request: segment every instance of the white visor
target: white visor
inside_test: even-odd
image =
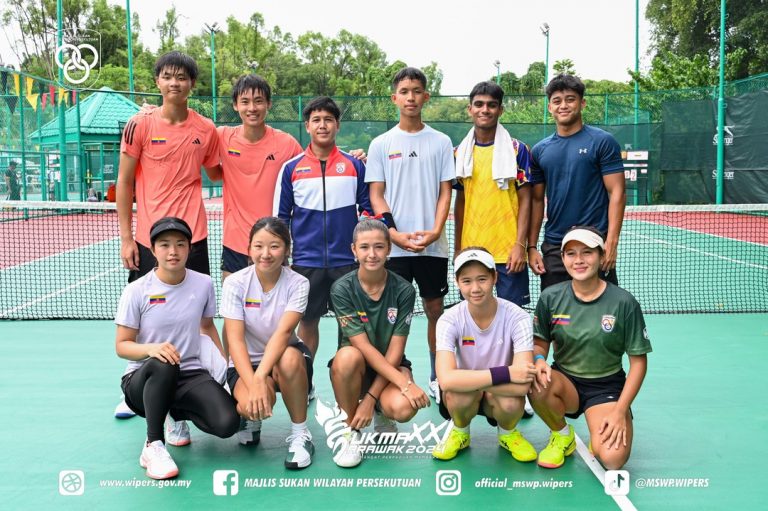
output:
[[[489,269],[495,270],[495,262],[493,257],[491,254],[484,250],[473,249],[468,251],[463,252],[457,256],[454,262],[454,271],[457,275],[462,266],[469,262],[474,261],[479,262]]]
[[[604,241],[600,235],[587,229],[575,229],[568,232],[563,239],[561,246],[561,250],[564,250],[567,243],[571,241],[578,241],[590,248],[594,248],[599,247],[604,250]]]

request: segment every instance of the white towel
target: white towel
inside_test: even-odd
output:
[[[492,177],[500,190],[508,190],[510,181],[516,180],[518,171],[517,158],[512,138],[504,127],[499,123],[496,130],[493,150]],[[473,126],[457,148],[455,157],[456,177],[461,178],[471,177],[474,165],[473,158],[473,151],[475,144],[475,135]]]
[[[204,334],[200,334],[200,350],[199,359],[203,368],[208,371],[212,378],[222,385],[225,383],[228,364],[210,337]]]

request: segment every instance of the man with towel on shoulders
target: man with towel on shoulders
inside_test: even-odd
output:
[[[455,151],[455,159],[457,183],[454,187],[457,191],[454,214],[455,220],[455,254],[470,246],[485,247],[494,257],[498,278],[496,286],[497,296],[521,306],[528,304],[530,300],[526,253],[526,242],[530,218],[530,151],[524,143],[512,137],[499,122],[503,109],[504,90],[494,82],[486,81],[476,84],[471,92],[468,112],[474,125]]]

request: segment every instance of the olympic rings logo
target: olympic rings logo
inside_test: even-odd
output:
[[[99,60],[98,52],[95,47],[90,44],[84,43],[77,46],[68,43],[64,43],[56,49],[55,60],[59,68],[63,69],[65,78],[71,83],[78,85],[86,81],[90,76],[91,70],[98,64]],[[82,55],[81,50],[87,50],[91,52],[93,57],[91,62],[84,60]],[[81,78],[74,78],[69,73],[74,70],[78,70],[84,73]],[[61,58],[65,50],[70,50],[69,59],[63,64]]]

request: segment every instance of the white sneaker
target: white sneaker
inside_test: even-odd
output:
[[[354,431],[347,431],[343,436],[344,440],[340,449],[334,456],[333,460],[339,467],[350,468],[358,466],[362,461],[362,455],[359,451],[360,432]]]
[[[314,383],[313,383],[310,388],[308,394],[308,399],[307,397],[308,403],[316,398],[316,389]]]
[[[373,419],[373,426],[374,432],[379,433],[395,433],[399,430],[396,422],[385,415],[381,412],[375,411]]]
[[[178,468],[168,452],[162,441],[158,440],[144,445],[140,458],[140,465],[146,469],[146,475],[151,478],[156,479],[165,479],[172,478],[178,475]]]
[[[524,411],[523,418],[530,418],[534,415],[534,411],[527,396],[525,398]]]
[[[261,420],[247,420],[241,417],[240,420],[240,426],[237,434],[240,445],[256,445],[260,442]]]
[[[428,395],[434,399],[436,404],[440,404],[440,390],[437,378],[434,380],[429,381],[427,391]]]
[[[299,469],[304,468],[310,465],[312,461],[312,456],[314,453],[314,447],[311,434],[307,428],[299,433],[289,435],[286,441],[289,445],[288,449],[288,453],[285,460],[285,467],[289,469]]]
[[[179,447],[187,445],[191,443],[191,438],[189,428],[186,421],[174,421],[170,415],[168,414],[165,421],[165,440],[167,444]]]
[[[114,414],[115,418],[122,419],[128,419],[133,417],[137,414],[131,409],[130,409],[126,403],[124,397],[118,404],[114,410]]]

